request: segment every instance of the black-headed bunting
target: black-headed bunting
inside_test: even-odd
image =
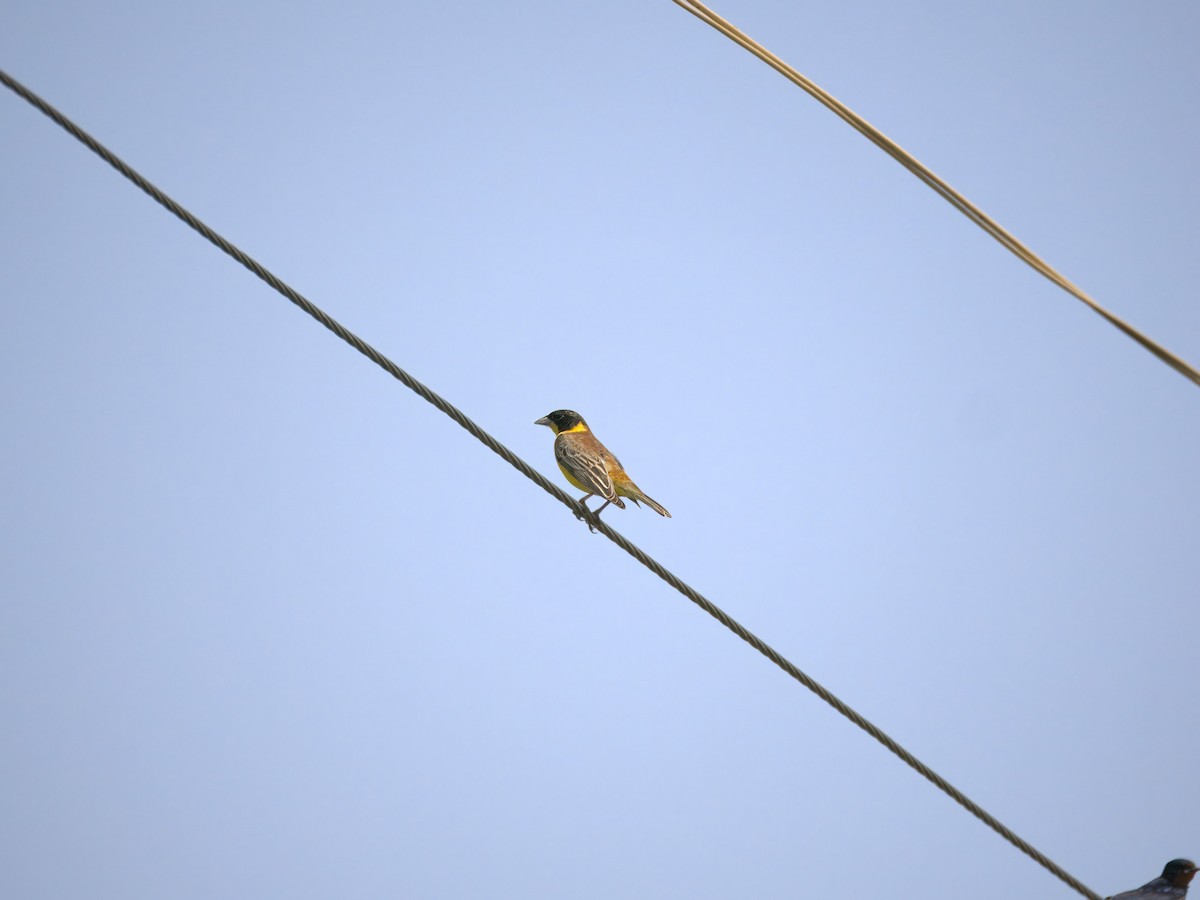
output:
[[[586,501],[593,496],[601,497],[605,502],[594,511],[587,510],[597,517],[610,503],[624,510],[623,496],[637,504],[644,504],[662,516],[670,517],[670,512],[643,492],[631,479],[618,459],[593,434],[582,417],[574,411],[561,409],[550,413],[534,422],[548,427],[556,434],[554,450],[557,463],[570,484],[586,492],[579,502],[587,509]]]

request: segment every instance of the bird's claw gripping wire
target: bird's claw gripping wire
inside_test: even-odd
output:
[[[596,523],[598,522],[598,516],[585,506],[583,506],[583,513],[576,509],[572,511],[576,519],[587,524],[591,533],[597,533]]]

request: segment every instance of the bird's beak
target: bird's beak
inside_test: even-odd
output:
[[[533,424],[538,425],[543,425],[549,427],[550,423],[547,417],[543,417],[535,420]]]

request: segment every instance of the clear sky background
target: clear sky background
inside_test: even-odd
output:
[[[609,509],[605,519],[890,733],[1024,837],[1102,894],[1143,884],[1172,856],[1200,856],[1198,474],[1200,390],[1013,258],[815,101],[667,0],[604,3],[92,3],[8,0],[0,13],[0,62],[192,210],[552,477],[552,435],[531,422],[559,406],[577,409],[672,517]],[[180,224],[22,100],[0,95],[0,528],[0,895],[15,898],[699,898],[1068,898],[1072,893],[436,412]],[[1190,2],[836,3],[729,0],[716,9],[883,129],[1097,298],[1187,359],[1200,364],[1200,7]]]

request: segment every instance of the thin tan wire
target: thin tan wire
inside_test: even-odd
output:
[[[773,68],[815,98],[892,157],[1030,267],[1081,301],[1119,330],[1196,384],[1200,386],[1200,371],[1103,307],[1089,295],[1053,268],[1006,230],[897,144],[860,116],[810,80],[697,0],[671,0],[677,5],[717,30]]]

